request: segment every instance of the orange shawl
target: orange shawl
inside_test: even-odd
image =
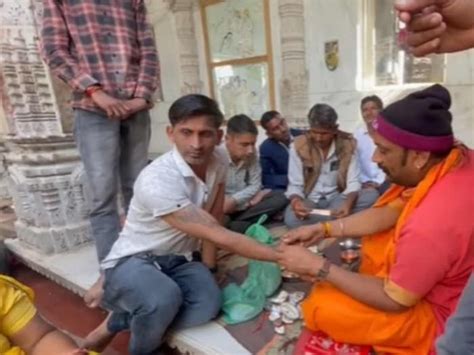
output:
[[[337,341],[346,343],[373,346],[377,353],[402,354],[425,354],[429,353],[434,340],[436,328],[436,321],[430,305],[424,300],[419,301],[416,305],[401,313],[388,313],[375,309],[353,299],[327,283],[323,283],[314,288],[303,304],[303,310],[306,326],[312,330],[321,330]],[[454,148],[446,159],[431,168],[427,175],[415,188],[409,189],[394,185],[378,200],[374,207],[379,207],[400,202],[406,200],[399,218],[395,226],[387,231],[363,237],[362,258],[360,273],[387,279],[394,261],[397,242],[401,229],[414,210],[423,200],[433,185],[460,163],[463,153],[462,148]]]

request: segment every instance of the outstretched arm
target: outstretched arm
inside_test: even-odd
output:
[[[396,223],[401,213],[401,209],[387,204],[386,206],[369,208],[358,213],[348,216],[343,219],[329,222],[331,226],[331,237],[359,237],[381,232],[393,227]]]
[[[344,293],[361,302],[374,308],[387,312],[402,312],[408,308],[393,299],[386,293],[383,278],[355,273],[344,269],[335,265],[331,265],[326,280]],[[279,246],[279,258],[278,262],[287,270],[298,274],[307,279],[316,279],[319,270],[323,267],[324,259],[320,256],[314,254],[304,247],[297,245],[287,245],[283,244]]]
[[[201,238],[204,241],[211,242],[217,246],[240,255],[253,259],[268,261],[276,261],[276,253],[272,248],[263,245],[241,234],[233,232],[221,226],[217,220],[207,212],[193,204],[191,204],[181,209],[161,217],[163,220],[175,228],[193,237]]]
[[[218,188],[217,195],[215,199],[213,204],[210,209],[210,214],[222,225],[224,215],[223,208],[224,204],[225,192],[225,184],[221,183]],[[217,261],[217,248],[215,244],[204,239],[202,247],[202,258],[204,263],[211,269],[216,267]]]
[[[346,217],[341,219],[335,220],[328,222],[329,226],[329,236],[338,238],[345,237],[360,237],[381,232],[393,227],[399,218],[401,211],[400,207],[392,205],[387,205],[380,207],[374,207]],[[304,226],[291,230],[282,237],[282,241],[287,244],[291,244],[302,243],[303,245],[310,246],[315,244],[325,236],[325,227],[321,222],[313,225]]]

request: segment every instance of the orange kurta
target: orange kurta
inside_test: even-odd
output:
[[[436,334],[436,320],[430,304],[422,299],[406,311],[398,313],[388,313],[375,309],[353,299],[326,282],[315,287],[303,304],[303,312],[306,325],[311,330],[321,330],[339,342],[373,346],[378,353],[403,354],[426,354],[430,352]],[[360,273],[376,276],[387,280],[391,267],[394,263],[396,244],[401,229],[413,211],[418,206],[434,184],[458,164],[462,155],[462,149],[453,149],[449,156],[442,162],[432,168],[422,182],[415,189],[408,189],[398,186],[392,186],[377,202],[375,207],[400,204],[402,211],[396,225],[390,230],[363,238],[362,257]]]

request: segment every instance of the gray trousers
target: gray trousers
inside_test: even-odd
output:
[[[261,215],[265,214],[270,218],[285,208],[288,204],[288,200],[282,191],[278,190],[273,190],[267,195],[257,204],[243,211],[241,211],[228,215],[228,222],[226,223],[226,227],[236,232],[244,233],[248,227],[257,221]]]
[[[140,172],[147,163],[148,148],[150,139],[150,117],[148,111],[142,111],[137,113],[125,120],[113,120],[99,113],[78,109],[74,109],[74,134],[88,181],[92,204],[90,214],[90,219],[93,237],[95,241],[99,261],[105,258],[118,236],[120,228],[117,199],[119,182],[122,190],[125,211],[127,212],[132,195],[134,182]]]
[[[445,333],[441,336],[437,342],[437,354],[442,355],[470,355],[474,354],[474,274],[472,274],[465,288],[458,304],[455,312],[448,320],[445,327]]]
[[[313,224],[330,220],[334,218],[329,216],[311,215],[307,218],[303,220],[298,219],[295,215],[291,205],[288,205],[285,211],[284,220],[285,223],[288,228],[295,228],[300,226]],[[373,188],[367,188],[359,191],[357,200],[351,213],[357,213],[372,206],[379,196],[379,192]],[[316,203],[306,198],[304,202],[310,209],[328,209],[333,210],[339,208],[345,200],[345,196],[339,193],[330,199],[322,199]]]

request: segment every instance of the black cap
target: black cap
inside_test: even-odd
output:
[[[379,113],[386,121],[404,131],[409,132],[428,137],[448,136],[453,134],[452,127],[452,116],[449,110],[451,103],[451,96],[447,89],[441,85],[435,84],[423,90],[412,93],[402,99],[391,104]]]

